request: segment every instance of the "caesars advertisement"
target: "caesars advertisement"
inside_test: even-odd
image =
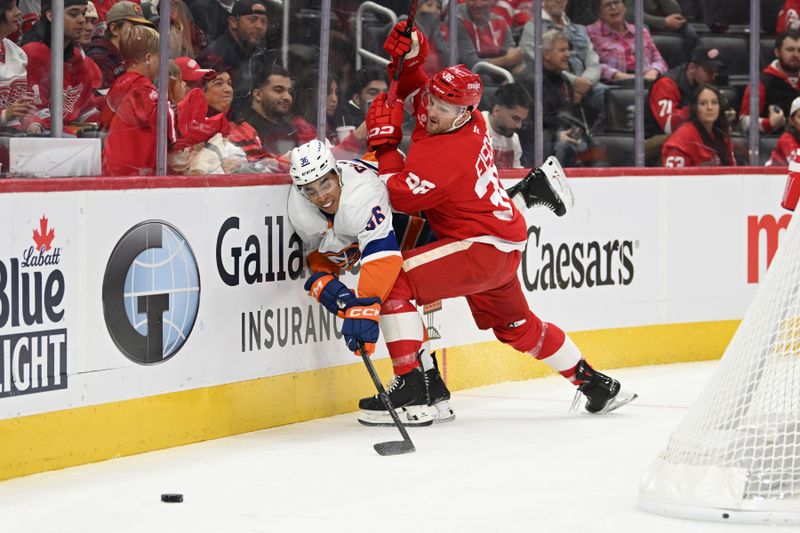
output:
[[[206,188],[199,187],[0,194],[0,206],[6,229],[0,236],[0,419],[355,363],[341,339],[340,323],[302,290],[308,273],[300,240],[289,224],[286,209],[287,185]],[[572,332],[647,325],[741,319],[791,217],[779,208],[785,178],[777,174],[738,175],[656,176],[570,179],[577,205],[561,219],[542,209],[527,212],[528,236],[519,276],[534,312]],[[420,307],[435,348],[492,340],[491,333],[475,328],[463,298]],[[351,288],[357,283],[357,269],[341,278]],[[385,347],[379,347],[375,357],[386,357]]]

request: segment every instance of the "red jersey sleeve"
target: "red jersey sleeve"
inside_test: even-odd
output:
[[[758,112],[759,122],[759,127],[760,131],[765,132],[772,130],[769,120],[769,117],[766,111],[766,89],[763,83],[759,81],[759,91],[758,104],[759,108]],[[740,112],[740,117],[747,116],[751,116],[750,105],[750,85],[747,85],[742,98],[742,102]]]
[[[27,75],[29,88],[34,93],[34,104],[37,110],[35,115],[29,116],[21,122],[24,130],[32,123],[42,124],[45,128],[49,127],[50,72],[50,51],[48,46],[38,42],[26,44],[23,49],[28,57]]]
[[[452,162],[449,158],[442,158],[438,156],[436,143],[429,142],[425,139],[417,142],[413,151],[409,151],[409,156],[402,168],[396,172],[391,174],[386,182],[393,208],[406,213],[425,210],[434,207],[447,200],[446,186],[449,181],[448,177],[453,175],[454,169],[447,165],[443,165],[450,168],[441,168],[441,161]],[[383,176],[387,173],[382,166],[379,173]]]
[[[675,131],[677,127],[688,119],[689,115],[689,111],[688,107],[680,108],[681,97],[681,93],[676,83],[671,79],[667,77],[662,77],[652,86],[649,101],[650,108],[652,113],[662,130],[668,135]]]

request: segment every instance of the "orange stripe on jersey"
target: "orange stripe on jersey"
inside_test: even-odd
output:
[[[363,263],[362,265],[359,277],[357,292],[359,298],[371,297],[375,296],[380,297],[382,301],[386,299],[394,284],[401,268],[403,260],[401,256],[397,255],[391,255]]]
[[[307,263],[312,272],[328,272],[335,275],[340,274],[340,267],[331,261],[324,255],[318,251],[312,251],[307,257]]]

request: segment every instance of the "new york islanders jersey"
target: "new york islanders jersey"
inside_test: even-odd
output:
[[[388,295],[400,270],[402,258],[392,225],[392,214],[387,191],[370,164],[360,160],[339,161],[342,187],[336,215],[326,215],[315,206],[293,185],[288,198],[288,214],[290,222],[303,242],[309,266],[313,272],[324,271],[338,274],[341,269],[349,270],[360,261],[361,267],[357,292],[358,297],[379,297],[383,299]]]

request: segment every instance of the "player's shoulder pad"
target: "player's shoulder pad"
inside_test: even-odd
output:
[[[354,235],[361,231],[372,215],[372,210],[376,207],[380,207],[384,213],[390,211],[388,192],[385,186],[374,171],[369,171],[347,177],[343,171],[343,185],[334,226],[340,227],[346,233]]]

